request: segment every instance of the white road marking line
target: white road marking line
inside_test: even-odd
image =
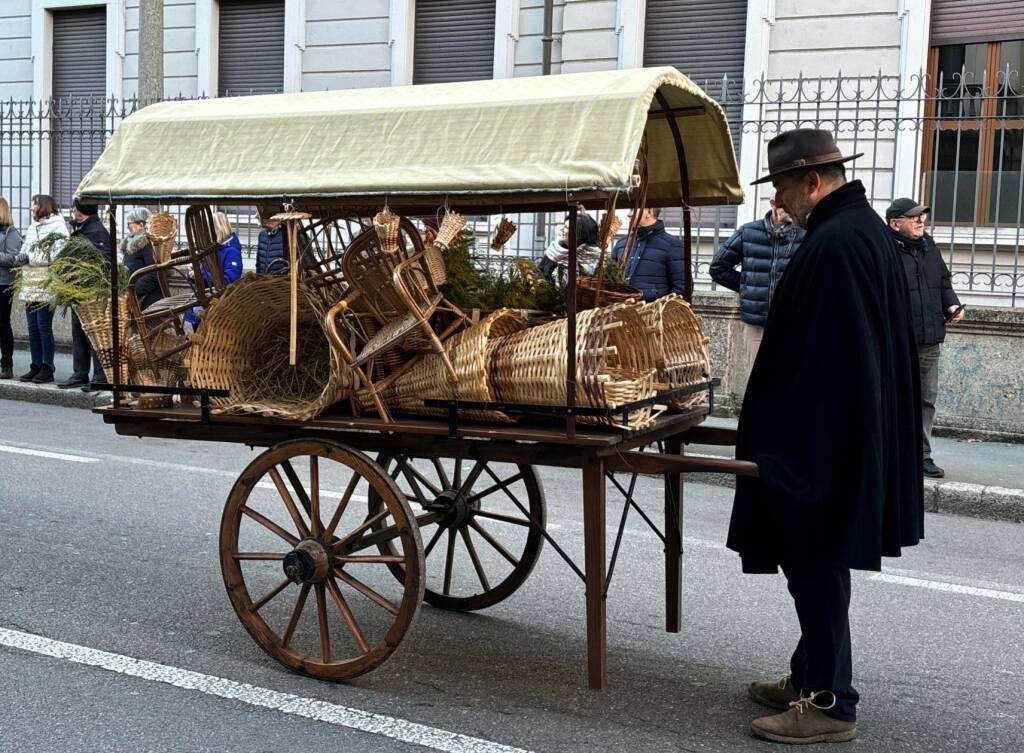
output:
[[[24,448],[7,445],[0,445],[0,452],[5,452],[15,454],[27,455],[59,460],[81,463],[93,463],[100,462],[98,458],[87,457],[78,455],[74,455],[55,452]]]
[[[376,735],[448,753],[531,753],[525,750],[388,716],[238,682],[228,679],[55,640],[28,633],[0,628],[0,645],[98,668],[150,681],[165,683],[173,686],[280,712]]]
[[[871,576],[868,580],[928,589],[942,592],[963,594],[1020,603],[1024,603],[1024,593],[1020,593],[983,588],[944,582],[927,580],[883,573],[877,573]]]

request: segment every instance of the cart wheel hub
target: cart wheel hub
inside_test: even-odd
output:
[[[295,583],[319,583],[325,580],[330,569],[331,558],[326,548],[319,541],[308,539],[299,543],[292,551],[285,555],[283,562],[284,574]]]
[[[448,489],[441,492],[427,508],[442,515],[440,525],[446,528],[452,527],[459,528],[465,525],[470,516],[473,505],[467,502],[464,496],[455,489]]]

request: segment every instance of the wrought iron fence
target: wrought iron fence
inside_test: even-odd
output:
[[[831,129],[844,152],[864,152],[864,156],[849,165],[849,177],[863,181],[872,204],[880,211],[897,195],[910,195],[932,205],[929,230],[942,249],[957,289],[977,302],[1018,306],[1024,296],[1024,267],[1021,262],[1024,211],[1024,97],[1020,71],[1009,67],[976,75],[968,71],[932,77],[922,74],[903,81],[891,76],[762,79],[745,88],[728,78],[698,82],[722,104],[729,117],[744,175],[750,179],[764,170],[766,142],[779,132],[800,126]],[[10,100],[0,104],[0,194],[7,198],[21,227],[28,225],[31,195],[41,192],[52,193],[63,206],[70,203],[71,193],[120,122],[144,104],[135,99],[64,99],[40,102]],[[735,229],[738,215],[735,207],[694,207],[694,270],[697,287],[714,287],[707,270],[717,248]],[[486,261],[499,264],[517,256],[537,257],[557,234],[564,218],[559,214],[512,216],[521,229],[501,254]],[[248,256],[254,255],[259,224],[251,208],[227,207]],[[747,202],[738,214],[741,220],[764,215],[771,186],[747,187]],[[679,232],[681,210],[668,210],[663,217],[672,232]],[[495,218],[481,218],[473,224],[481,240],[486,237]]]

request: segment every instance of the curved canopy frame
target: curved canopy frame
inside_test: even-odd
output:
[[[681,178],[688,178],[688,206],[734,204],[743,201],[736,160],[725,116],[716,102],[677,70],[667,67],[446,84],[170,102],[151,105],[125,120],[77,192],[82,199],[105,204],[140,202],[192,203],[325,202],[353,207],[379,207],[382,201],[404,210],[449,204],[452,208],[564,208],[568,202],[598,205],[615,192],[629,192],[637,185],[637,155],[646,133],[649,168],[647,198],[648,206],[678,206],[684,203]],[[686,174],[681,176],[676,134],[686,148]]]

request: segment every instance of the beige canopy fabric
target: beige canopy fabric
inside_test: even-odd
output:
[[[671,108],[685,147],[692,205],[734,204],[742,201],[736,161],[725,116],[716,102],[674,68],[666,67],[460,83],[167,102],[151,105],[125,120],[77,191],[82,198],[100,203],[218,201],[253,203],[265,200],[362,199],[386,197],[531,194],[564,200],[574,193],[628,191],[636,186],[639,151],[646,131],[649,169],[648,204],[655,207],[681,204],[678,160],[671,130],[654,92],[661,91]]]

